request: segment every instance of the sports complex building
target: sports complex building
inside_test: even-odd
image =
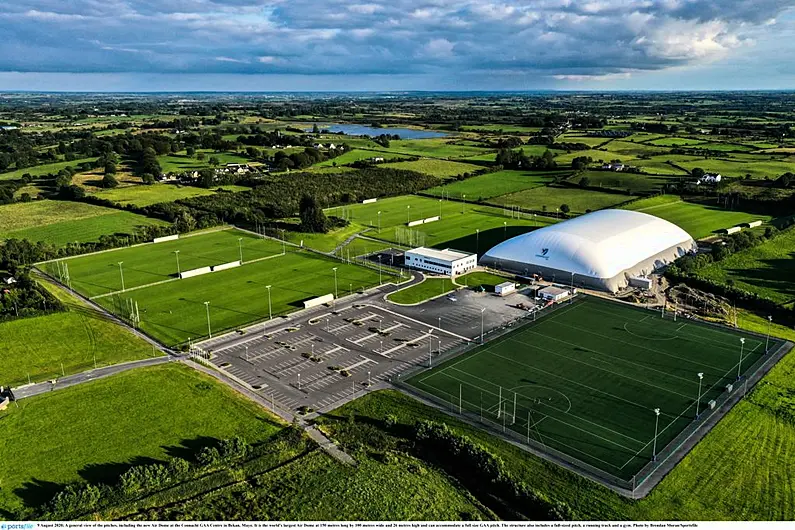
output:
[[[609,209],[595,212],[515,237],[497,245],[484,254],[480,264],[526,276],[536,274],[553,281],[568,282],[596,289],[615,292],[628,285],[630,278],[649,274],[654,270],[695,249],[697,245],[689,234],[672,223],[648,214],[632,211]]]

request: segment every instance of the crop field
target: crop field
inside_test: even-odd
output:
[[[462,198],[465,194],[468,201],[476,201],[485,200],[502,195],[545,185],[550,182],[556,177],[563,178],[568,174],[564,171],[552,172],[541,172],[514,170],[503,170],[495,172],[477,176],[436,187],[425,191],[426,193],[438,196],[446,196],[456,198]]]
[[[19,179],[25,174],[29,174],[33,176],[37,176],[49,174],[56,174],[61,170],[70,167],[77,168],[82,162],[94,162],[97,158],[86,158],[76,160],[50,163],[16,170],[4,173],[0,173],[0,180],[6,180]]]
[[[334,292],[335,274],[332,268],[337,267],[337,280],[342,292],[349,285],[358,290],[378,284],[379,272],[354,265],[349,265],[291,247],[282,256],[282,244],[238,231],[226,230],[199,234],[169,242],[132,247],[64,260],[67,265],[72,287],[112,312],[125,318],[130,315],[129,304],[137,302],[141,329],[170,346],[208,336],[207,307],[204,302],[209,302],[210,326],[214,334],[263,319],[302,308],[304,300]],[[173,251],[178,249],[181,271],[239,260],[240,242],[245,263],[239,267],[184,279],[177,279],[176,255]],[[42,265],[58,278],[60,262]],[[122,262],[125,290],[121,291],[121,275],[118,262]],[[270,309],[267,285],[272,285]],[[392,279],[384,273],[384,282]]]
[[[737,370],[744,372],[765,354],[765,339],[737,331],[694,322],[661,318],[660,314],[596,298],[581,298],[476,349],[412,377],[408,383],[447,402],[462,407],[539,444],[551,448],[627,482],[686,427],[696,419],[696,408],[703,412],[708,401],[724,394],[726,385],[737,381]],[[772,338],[770,347],[773,351],[782,343]],[[741,360],[740,337],[745,339]],[[700,392],[698,373],[704,374]],[[660,409],[659,425],[653,409]]]
[[[174,184],[159,183],[151,185],[137,185],[121,187],[100,191],[94,194],[96,197],[109,200],[125,205],[131,204],[139,207],[143,207],[164,202],[168,202],[200,196],[211,195],[217,192],[219,188],[225,191],[235,192],[240,191],[246,191],[251,189],[243,186],[226,185],[211,189],[206,189],[193,186],[182,186]]]
[[[89,480],[113,480],[130,465],[173,456],[189,457],[197,446],[238,435],[252,443],[265,442],[282,428],[259,407],[213,379],[176,363],[153,367],[136,369],[103,379],[20,401],[19,406],[0,413],[3,429],[0,450],[4,456],[0,461],[0,513],[17,511],[25,505],[35,505],[48,500],[67,482]]]
[[[621,194],[600,192],[574,188],[553,187],[545,186],[526,190],[506,195],[493,199],[493,202],[503,202],[507,205],[513,205],[533,210],[540,210],[554,212],[563,204],[567,204],[574,214],[584,213],[588,210],[596,210],[613,206],[631,198]]]
[[[33,241],[44,241],[57,245],[63,245],[76,241],[96,241],[103,235],[117,233],[131,233],[137,226],[158,225],[163,226],[167,224],[163,221],[146,217],[129,212],[82,203],[66,201],[41,200],[27,203],[17,203],[0,206],[0,238],[7,239],[11,238],[26,239]]]
[[[721,283],[733,282],[735,287],[766,297],[782,305],[791,306],[795,300],[795,231],[787,230],[756,247],[735,253],[720,261],[709,265],[698,270],[698,275]]]
[[[769,221],[772,217],[739,211],[727,210],[714,206],[682,201],[678,196],[664,195],[634,202],[622,207],[629,210],[639,211],[659,217],[677,225],[696,239],[707,237],[719,230],[755,220]]]
[[[151,357],[160,353],[153,351],[150,345],[106,318],[103,314],[84,305],[59,288],[52,286],[51,290],[66,304],[67,311],[46,315],[9,321],[0,323],[0,348],[3,353],[0,365],[0,379],[3,385],[17,386],[31,382],[39,382],[91,369],[95,366],[104,366]]]
[[[421,160],[390,163],[383,164],[382,167],[414,171],[438,177],[442,179],[476,171],[483,168],[473,165],[454,161],[431,159],[419,159]]]

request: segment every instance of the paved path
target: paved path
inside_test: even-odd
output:
[[[46,393],[53,391],[117,374],[131,369],[162,364],[172,361],[174,358],[170,356],[162,356],[158,357],[108,366],[90,370],[80,373],[63,377],[40,383],[36,383],[12,389],[15,399],[18,400]]]

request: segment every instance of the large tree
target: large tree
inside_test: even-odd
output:
[[[305,195],[301,200],[299,205],[301,224],[301,229],[304,232],[319,233],[325,233],[328,228],[328,221],[324,213],[313,196]]]

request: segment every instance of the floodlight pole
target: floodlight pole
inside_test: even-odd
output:
[[[479,254],[479,229],[476,229],[476,255]]]
[[[272,285],[266,285],[266,288],[268,292],[268,301],[269,315],[269,319],[272,320],[272,314],[271,293],[271,289]]]
[[[379,211],[377,212],[378,218],[378,231],[380,234],[381,230],[381,211]]]
[[[507,222],[504,221],[504,239],[507,239]]]
[[[462,214],[466,213],[465,212],[465,200],[466,196],[464,193],[462,196]]]
[[[439,217],[441,220],[442,214],[442,199],[439,199]]]
[[[179,260],[179,250],[175,250],[174,252],[176,259],[177,271],[179,277],[181,274],[181,270]]]
[[[410,205],[407,205],[407,224],[410,223]]]
[[[768,325],[766,341],[765,353],[768,353],[769,349],[769,343],[770,333],[772,321],[772,316],[768,316]]]
[[[741,375],[741,367],[743,358],[744,348],[745,338],[740,338],[741,346],[740,355],[740,359],[738,365],[737,379],[739,382]]]
[[[248,350],[249,348],[246,344],[245,349],[245,358],[247,362],[249,359],[248,354]]]
[[[459,384],[459,414],[462,414],[462,384]]]
[[[240,237],[238,238],[239,248],[239,256],[241,264],[243,263],[242,243],[242,237]]]
[[[430,329],[429,332],[429,368],[432,368],[432,329]]]
[[[123,273],[123,266],[122,268],[123,261],[119,261],[121,262],[118,262],[120,274],[122,291],[123,293],[125,290],[124,280]]]
[[[486,309],[485,307],[481,309],[481,330],[480,343],[483,344],[484,340],[484,313]]]
[[[334,290],[335,296],[335,301],[338,296],[337,279],[337,271],[338,267],[333,267],[332,270],[334,273],[334,280],[335,292]]]
[[[298,389],[301,390],[301,375],[299,372],[297,375],[297,381],[298,379],[297,386],[298,384]]]
[[[212,338],[209,309],[209,301],[205,301],[204,304],[206,308],[207,323],[208,329],[208,334],[209,338]]]
[[[698,373],[699,382],[698,393],[698,398],[696,404],[696,419],[698,419],[700,410],[699,409],[701,396],[702,382],[704,374],[702,373]]]
[[[657,457],[656,452],[656,448],[658,432],[658,427],[660,412],[660,408],[655,408],[654,411],[656,416],[655,423],[655,431],[653,443],[653,461],[656,461]]]

